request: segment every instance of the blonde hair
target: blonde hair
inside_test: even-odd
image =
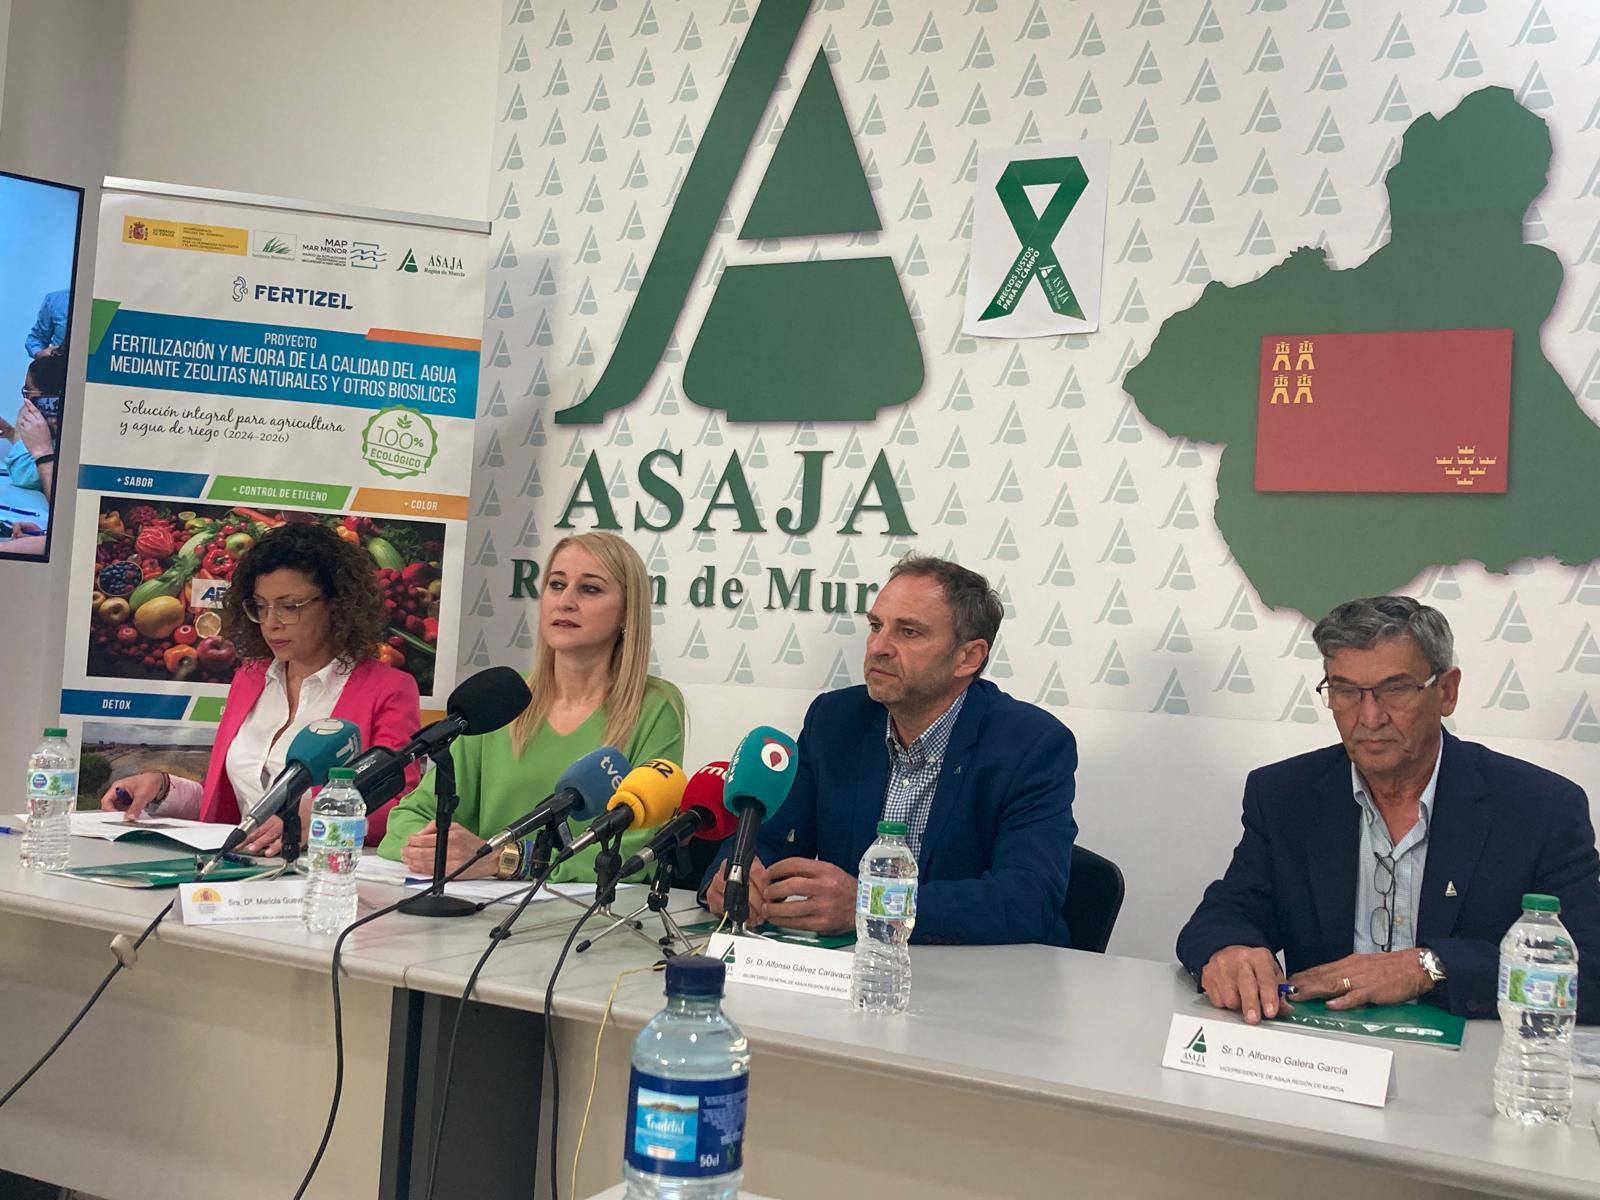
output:
[[[584,548],[622,588],[623,620],[610,659],[610,684],[605,705],[604,743],[623,748],[631,737],[638,722],[646,690],[650,683],[650,585],[644,562],[629,543],[614,534],[597,531],[566,536],[553,547],[543,567],[546,584],[554,559],[566,546],[575,545]],[[526,744],[547,716],[554,694],[554,655],[543,639],[542,622],[538,626],[534,665],[528,680],[533,700],[509,727],[513,753],[520,758]]]

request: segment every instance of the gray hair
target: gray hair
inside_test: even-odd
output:
[[[1454,665],[1452,630],[1441,612],[1406,596],[1388,595],[1348,601],[1336,607],[1316,624],[1312,636],[1319,651],[1325,659],[1339,649],[1368,649],[1380,641],[1398,637],[1409,637],[1422,653],[1432,671],[1441,675]]]
[[[981,638],[992,651],[1003,616],[1003,604],[984,576],[949,560],[912,553],[904,556],[891,568],[890,580],[903,576],[933,578],[939,583],[952,613],[955,638],[958,644]],[[980,676],[989,659],[987,654],[977,673]]]

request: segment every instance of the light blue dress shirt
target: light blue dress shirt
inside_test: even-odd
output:
[[[1378,860],[1387,856],[1394,864],[1394,911],[1393,934],[1388,951],[1411,949],[1416,947],[1416,925],[1428,846],[1428,837],[1442,754],[1442,739],[1431,777],[1420,796],[1418,820],[1396,845],[1354,762],[1350,767],[1354,796],[1362,811],[1360,847],[1357,871],[1354,952],[1360,954],[1382,953],[1386,947],[1373,938],[1373,913],[1384,906],[1384,897],[1377,884],[1386,873]]]

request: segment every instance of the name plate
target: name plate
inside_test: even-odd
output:
[[[306,880],[302,877],[265,880],[246,880],[227,882],[198,882],[179,885],[183,923],[187,925],[209,925],[271,921],[298,920],[302,914]]]
[[[1163,1062],[1164,1067],[1314,1096],[1379,1107],[1386,1105],[1394,1059],[1392,1050],[1175,1013],[1168,1031]]]
[[[852,951],[803,946],[764,938],[720,933],[712,937],[704,954],[725,962],[728,981],[849,1000],[854,956]]]

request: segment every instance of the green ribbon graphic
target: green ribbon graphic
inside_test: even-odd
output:
[[[1012,313],[1031,279],[1037,279],[1054,313],[1084,320],[1083,312],[1051,246],[1088,184],[1086,172],[1077,157],[1014,161],[1008,165],[996,183],[996,192],[1022,246],[1003,282],[979,320],[984,321]],[[1036,215],[1024,189],[1029,185],[1058,184],[1042,213]]]

